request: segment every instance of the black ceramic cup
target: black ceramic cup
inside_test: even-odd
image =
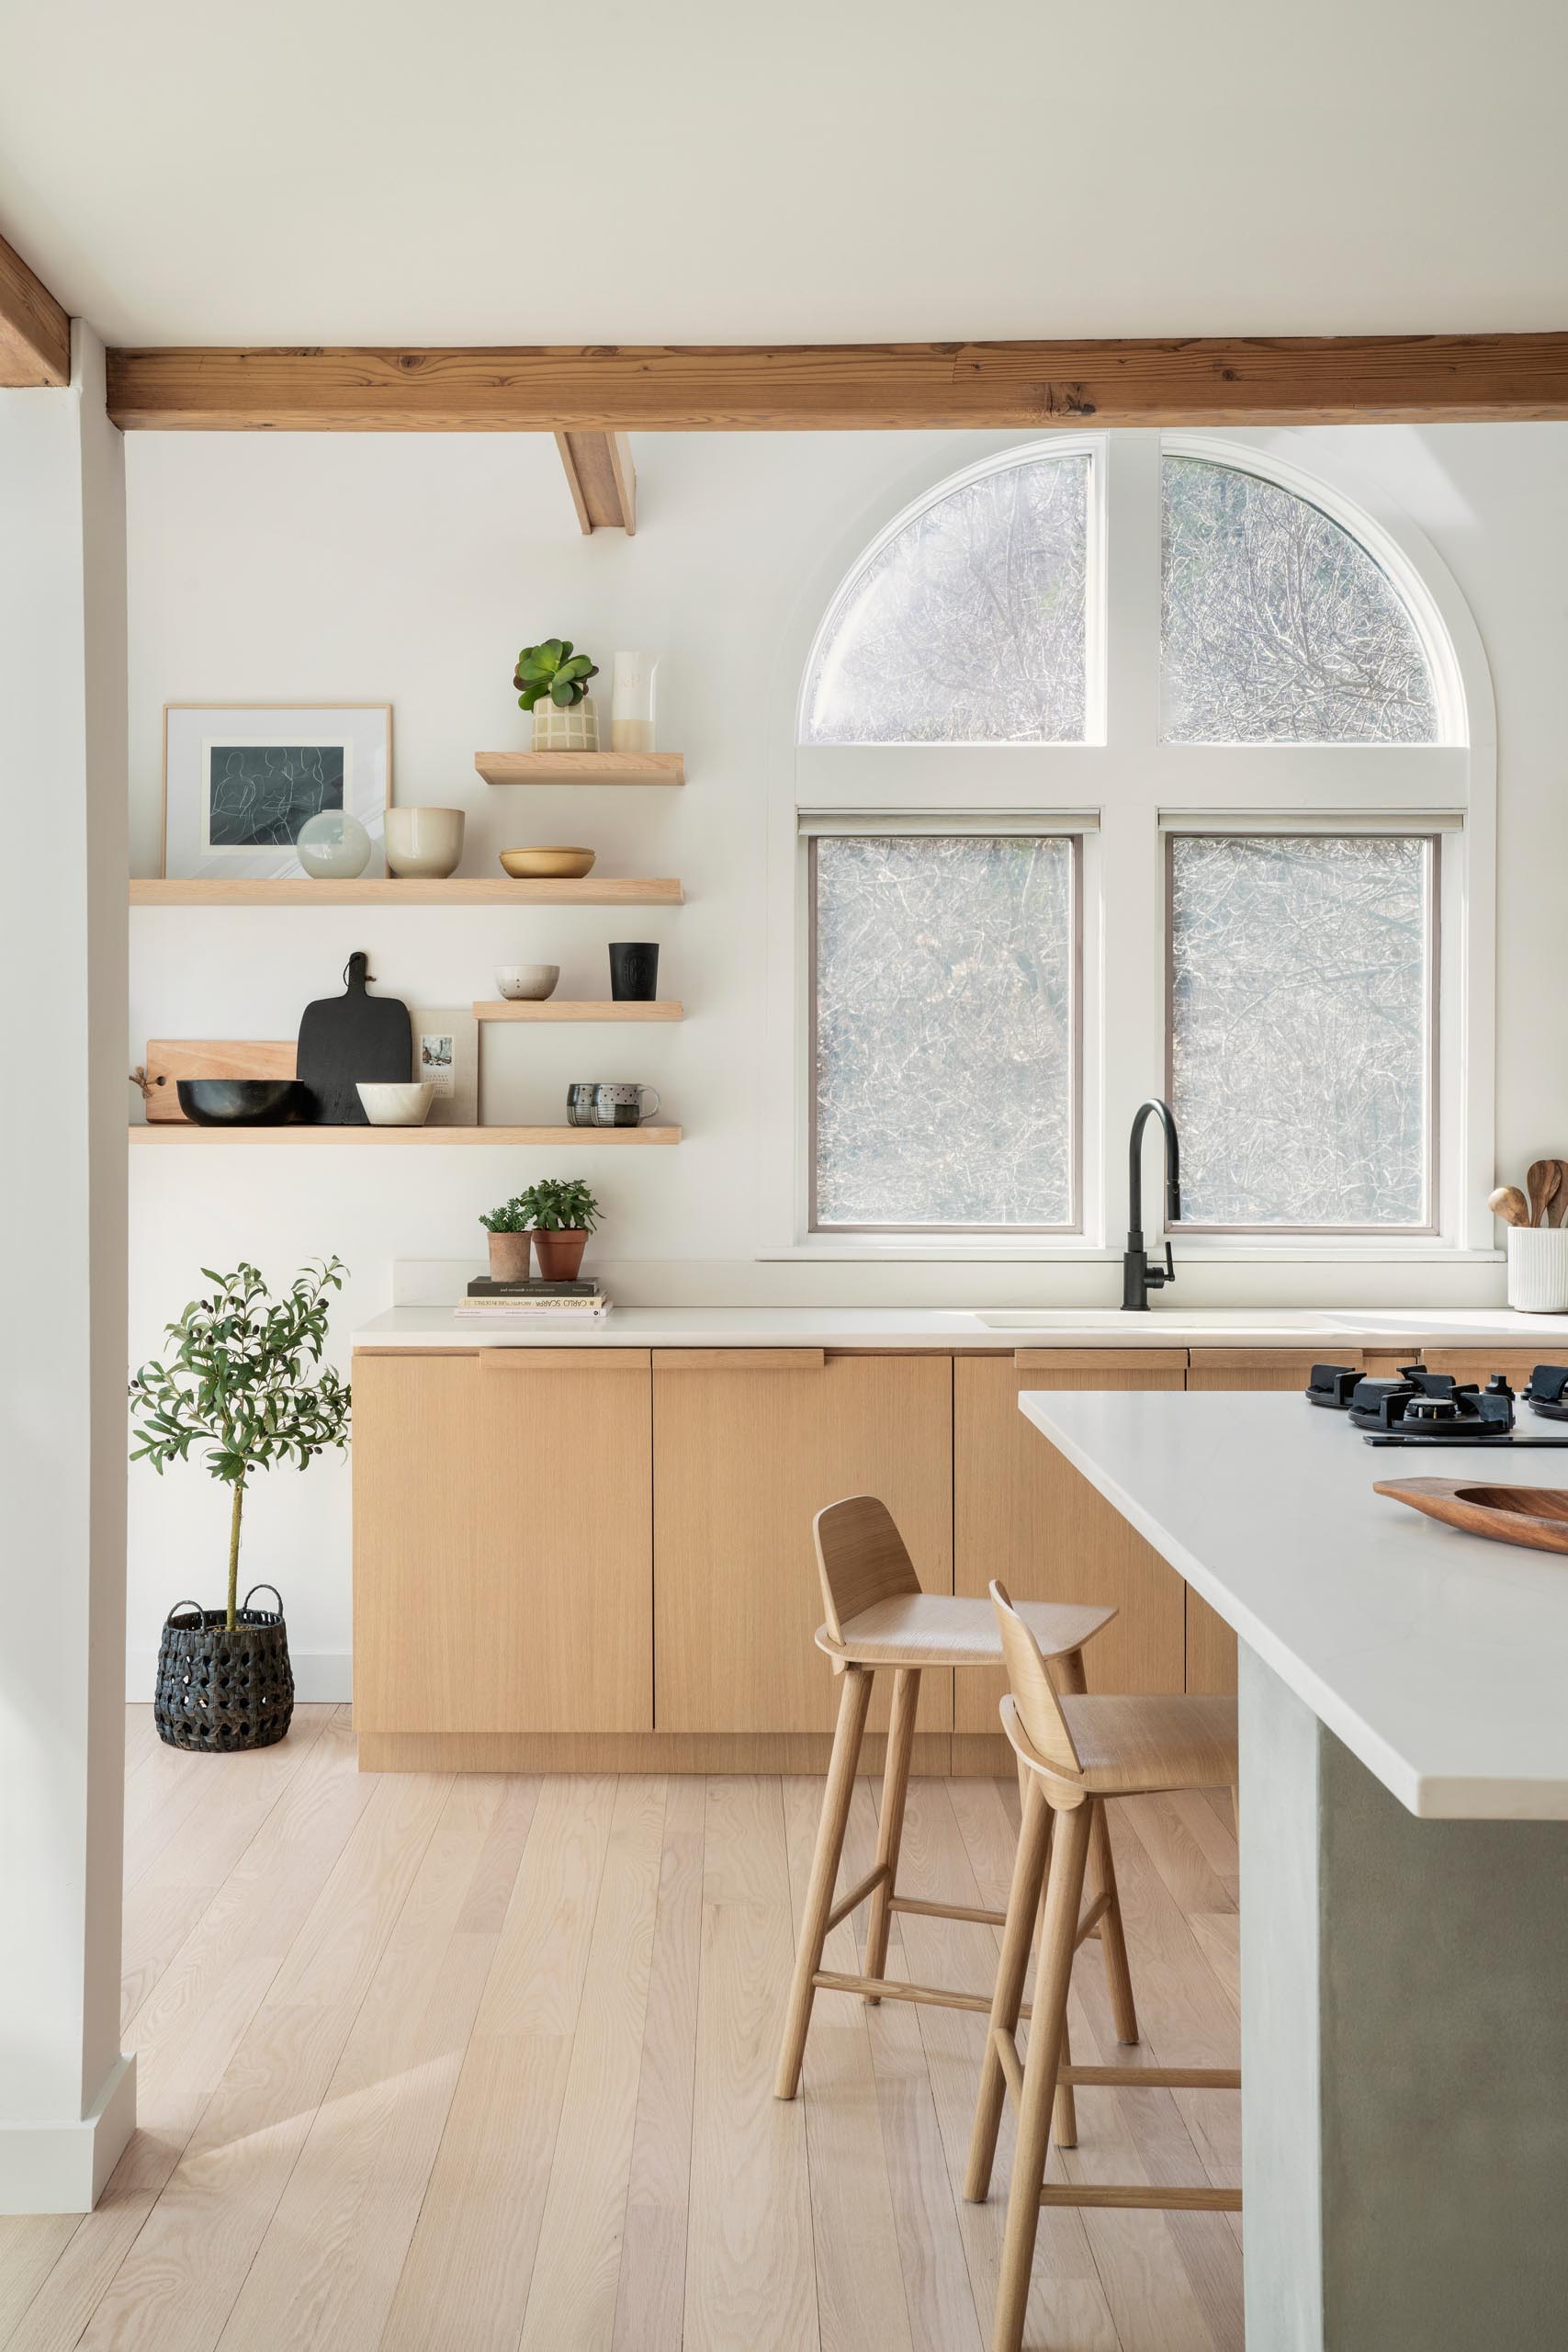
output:
[[[656,996],[660,949],[657,943],[612,943],[609,946],[612,999],[615,1001],[653,1001]]]

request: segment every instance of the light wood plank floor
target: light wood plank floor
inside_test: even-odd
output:
[[[92,2216],[0,2221],[0,2344],[10,2352],[984,2352],[1000,2248],[1009,2125],[988,2206],[964,2205],[961,2183],[984,2020],[954,2012],[819,1996],[801,2101],[775,2103],[770,2081],[820,1792],[810,1780],[358,1776],[346,1709],[300,1706],[288,1741],[255,1756],[188,1758],[158,1744],[146,1708],[128,1709],[125,2037],[138,2054],[141,2128]],[[1061,2352],[1240,2352],[1240,2225],[1233,2216],[1054,2211],[1043,2217],[1027,2343]],[[1115,1848],[1149,2064],[1236,2063],[1236,1853],[1225,1793],[1141,1801],[1116,1808]],[[1238,2101],[1222,2095],[1080,2092],[1080,2147],[1052,2159],[1079,2177],[1203,2182],[1239,2178]],[[992,1906],[1005,1902],[1018,1806],[1010,1781],[915,1781],[908,1799],[905,1891]],[[889,1963],[895,1973],[989,1991],[993,1931],[903,1915]],[[1097,1946],[1086,1945],[1076,1969],[1071,2029],[1080,2063],[1112,2062],[1116,2051]],[[878,1791],[868,1780],[856,1794],[844,1880],[871,1866]],[[838,1929],[828,1964],[857,1967],[853,1923]]]

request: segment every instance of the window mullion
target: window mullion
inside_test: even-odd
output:
[[[1115,750],[1153,752],[1158,741],[1160,679],[1160,437],[1157,433],[1131,432],[1108,435],[1104,452],[1105,481],[1104,528],[1108,741]]]

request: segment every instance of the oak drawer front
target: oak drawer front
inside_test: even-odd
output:
[[[1021,1390],[1181,1390],[1185,1381],[1186,1350],[1138,1350],[1136,1365],[1127,1366],[1123,1351],[1021,1351],[1018,1359],[961,1356],[954,1366],[954,1479],[955,1589],[982,1596],[998,1577],[1016,1600],[1112,1603],[1120,1613],[1085,1649],[1089,1688],[1111,1691],[1179,1691],[1183,1686],[1185,1583],[1018,1409]],[[955,1679],[955,1729],[961,1733],[997,1733],[998,1702],[1005,1685],[1000,1673],[965,1671]]]
[[[656,1351],[653,1378],[656,1672],[655,1727],[674,1732],[820,1732],[833,1728],[839,1681],[813,1640],[823,1613],[812,1536],[812,1518],[825,1505],[859,1491],[878,1494],[888,1503],[927,1590],[951,1591],[952,1359],[785,1351],[807,1360],[779,1365],[772,1350],[722,1351],[728,1361],[693,1364],[686,1351]],[[951,1729],[951,1674],[926,1676],[919,1717],[921,1732]],[[872,1723],[885,1724],[890,1676],[879,1676]]]
[[[365,1356],[355,1360],[355,1702],[359,1725],[368,1732],[536,1733],[652,1729],[651,1379],[646,1351],[638,1366],[596,1360],[499,1372],[482,1351],[469,1357]]]

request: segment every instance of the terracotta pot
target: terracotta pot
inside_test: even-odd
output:
[[[537,1227],[531,1231],[541,1278],[550,1281],[577,1279],[589,1236],[585,1229],[568,1228],[552,1230]]]
[[[535,1237],[528,1230],[510,1232],[491,1232],[488,1234],[490,1271],[492,1278],[499,1281],[520,1281],[528,1279],[531,1248]]]

